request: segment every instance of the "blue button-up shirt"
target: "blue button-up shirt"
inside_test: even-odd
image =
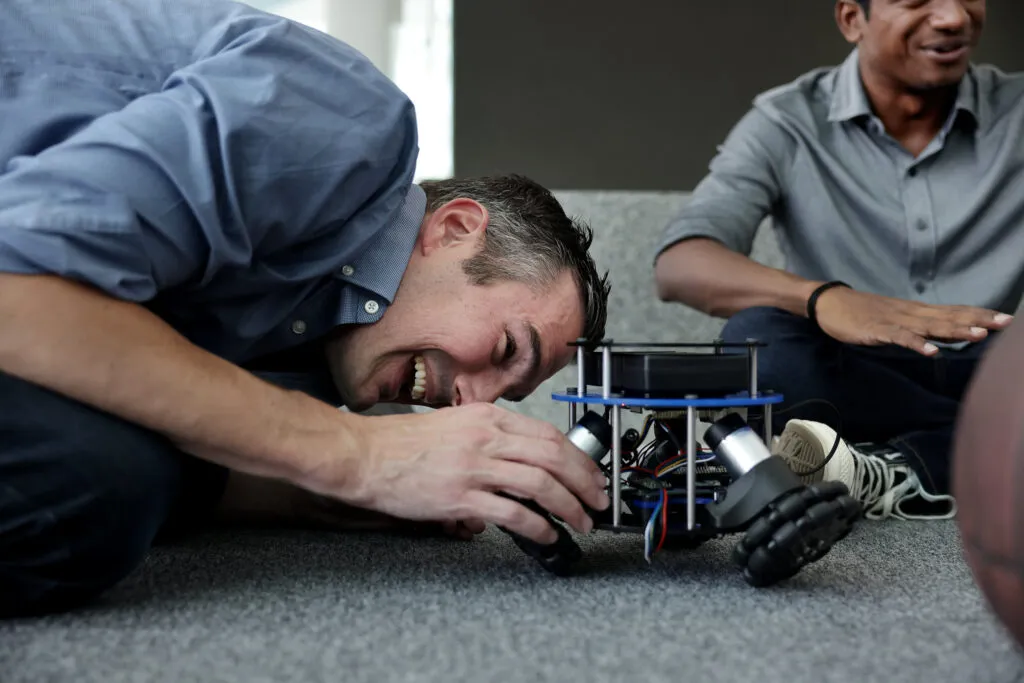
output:
[[[425,196],[412,180],[418,151],[414,108],[406,96],[353,49],[325,35],[246,6],[214,0],[79,0],[72,2],[5,0],[0,5],[0,272],[58,275],[86,283],[115,297],[145,304],[199,346],[238,364],[306,342],[341,324],[374,322],[382,316],[395,295],[424,216]]]
[[[1006,74],[991,66],[975,65],[962,81],[955,107],[941,133],[915,158],[888,134],[880,120],[873,114],[859,75],[856,49],[839,67],[816,69],[757,97],[751,110],[735,126],[710,164],[710,172],[696,188],[690,201],[665,230],[656,253],[691,237],[711,237],[739,252],[749,255],[760,223],[770,215],[789,271],[810,280],[843,280],[860,290],[931,304],[970,304],[1013,314],[1021,304],[1024,287],[1024,74]]]

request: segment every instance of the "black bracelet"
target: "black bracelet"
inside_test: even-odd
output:
[[[817,319],[816,310],[817,301],[823,292],[835,287],[850,287],[847,283],[840,281],[831,281],[823,284],[814,290],[808,299],[807,304],[807,315],[812,325],[820,329]]]

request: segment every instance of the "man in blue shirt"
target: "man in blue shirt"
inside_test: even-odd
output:
[[[66,609],[101,594],[135,568],[155,539],[204,519],[221,504],[241,501],[250,512],[280,508],[311,497],[402,520],[465,523],[471,533],[492,521],[540,542],[553,542],[555,533],[543,519],[497,491],[534,499],[580,531],[591,529],[581,502],[602,510],[608,503],[598,469],[553,426],[493,406],[495,400],[523,398],[571,359],[571,341],[604,333],[607,286],[589,255],[590,229],[569,219],[549,192],[525,178],[510,176],[413,184],[417,145],[414,107],[400,91],[352,48],[284,19],[220,0],[81,0],[72,3],[6,0],[0,8],[0,432],[0,614],[21,614]],[[371,416],[358,414],[381,401],[439,407],[422,414]]]
[[[984,0],[936,0],[909,3],[874,0],[839,0],[835,5],[838,27],[855,48],[839,68],[813,70],[791,83],[762,94],[724,142],[686,208],[666,229],[655,266],[660,296],[727,319],[723,336],[731,341],[758,338],[769,344],[761,358],[762,384],[783,393],[793,410],[773,424],[786,427],[774,448],[809,479],[843,480],[873,518],[951,517],[955,514],[949,474],[953,432],[961,397],[987,347],[1010,322],[1024,291],[1024,100],[1024,74],[1006,74],[990,66],[972,66],[969,59],[985,20]],[[758,225],[770,215],[786,259],[786,269],[772,269],[748,259]],[[835,442],[840,419],[843,440],[826,463]],[[838,409],[838,417],[826,404],[805,402],[824,399]]]

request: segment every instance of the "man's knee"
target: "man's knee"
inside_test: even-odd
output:
[[[801,418],[831,423],[835,422],[835,411],[830,405],[836,400],[837,380],[841,365],[840,345],[812,325],[807,319],[776,308],[756,307],[741,311],[728,320],[720,336],[727,343],[736,344],[754,340],[764,345],[757,348],[757,362],[758,385],[761,390],[772,391],[785,397],[776,411],[779,417],[773,420],[774,432],[780,431],[788,419]],[[745,349],[733,347],[731,351],[746,353]]]
[[[0,373],[0,430],[6,437],[0,448],[0,614],[13,615],[67,609],[91,600],[121,581],[138,566],[171,510],[182,483],[181,455],[166,441],[148,431]]]
[[[727,321],[720,336],[728,344],[738,344],[753,340],[763,345],[757,348],[759,377],[768,380],[785,382],[795,377],[802,377],[801,382],[821,373],[837,359],[839,348],[837,343],[812,325],[808,320],[778,308],[764,307],[754,307],[738,312]],[[733,347],[733,351],[747,352]]]
[[[723,340],[730,343],[738,343],[753,339],[771,345],[779,345],[785,342],[818,343],[827,338],[806,319],[792,314],[782,309],[771,307],[751,307],[738,312],[728,319],[721,334]]]

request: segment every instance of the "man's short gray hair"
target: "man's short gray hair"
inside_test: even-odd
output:
[[[469,198],[487,208],[489,216],[482,249],[462,265],[473,284],[484,285],[495,281],[508,280],[542,285],[552,282],[567,269],[571,271],[580,293],[585,319],[583,337],[591,342],[599,341],[605,334],[609,286],[607,273],[599,275],[589,251],[594,233],[582,220],[569,218],[551,192],[530,179],[520,175],[509,175],[420,182],[427,196],[427,211],[432,212],[454,199]]]

